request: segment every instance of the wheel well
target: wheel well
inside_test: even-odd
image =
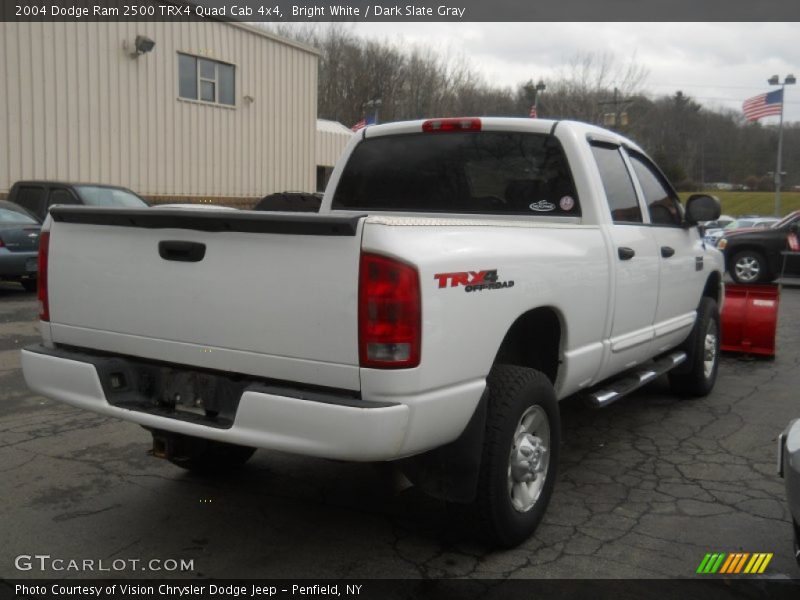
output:
[[[720,287],[721,275],[717,272],[713,272],[709,276],[702,294],[703,297],[708,297],[714,299],[717,303],[719,305],[721,301],[720,294]]]
[[[554,385],[558,374],[560,348],[562,332],[561,322],[558,315],[554,309],[547,307],[542,307],[530,311],[522,315],[515,321],[506,334],[495,358],[495,364],[507,364],[536,369],[545,374]]]

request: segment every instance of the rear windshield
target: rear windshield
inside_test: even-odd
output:
[[[85,204],[91,206],[146,207],[147,205],[143,200],[130,191],[114,188],[98,186],[75,186],[79,193]]]
[[[569,216],[579,216],[581,211],[571,174],[561,146],[554,137],[542,134],[504,132],[448,132],[444,133],[425,133],[367,139],[357,146],[347,163],[337,186],[332,205],[334,209],[429,212]]]
[[[4,207],[0,207],[0,223],[7,224],[23,224],[27,225],[29,224],[38,225],[39,223],[33,217],[8,207],[2,206]]]

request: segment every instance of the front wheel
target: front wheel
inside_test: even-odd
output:
[[[703,297],[698,308],[696,321],[691,334],[682,347],[687,354],[687,364],[679,366],[677,371],[671,371],[668,376],[670,385],[673,391],[683,396],[700,397],[708,395],[712,390],[716,381],[719,363],[720,347],[720,327],[718,306],[714,299],[707,297]]]
[[[545,375],[532,369],[508,365],[495,365],[487,380],[490,392],[485,435],[476,500],[473,507],[482,534],[490,543],[505,547],[512,547],[524,541],[532,534],[543,517],[555,484],[560,442],[560,422],[558,405],[552,385]]]
[[[770,281],[772,278],[769,272],[766,260],[761,253],[751,250],[744,250],[735,254],[731,261],[729,271],[732,278],[736,283],[743,284],[751,284]]]

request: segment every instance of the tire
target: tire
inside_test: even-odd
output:
[[[248,461],[255,454],[256,448],[225,443],[177,434],[171,434],[163,447],[167,449],[165,458],[174,465],[198,474],[220,474],[234,470]],[[154,438],[159,436],[154,433]]]
[[[708,395],[713,389],[718,373],[720,350],[720,323],[718,307],[714,299],[707,297],[703,297],[698,308],[697,318],[691,334],[681,347],[687,354],[687,362],[668,374],[669,382],[673,392],[686,397],[702,397]]]
[[[773,277],[769,272],[768,264],[763,254],[753,250],[743,250],[735,254],[731,260],[729,267],[729,272],[732,278],[736,283],[743,284],[752,284],[771,281]]]
[[[37,292],[37,279],[24,279],[19,281],[21,285],[22,285],[26,292]]]
[[[475,519],[481,535],[490,544],[503,547],[513,547],[526,540],[534,531],[543,517],[555,484],[561,435],[558,403],[551,383],[543,373],[531,369],[507,365],[495,365],[487,380],[490,392],[485,434],[476,499],[469,508]],[[532,452],[536,462],[535,466],[530,460]]]

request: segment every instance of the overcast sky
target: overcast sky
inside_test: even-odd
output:
[[[618,62],[623,64],[632,60],[646,69],[648,74],[644,82],[645,91],[655,95],[674,94],[678,89],[710,108],[722,106],[740,110],[743,99],[774,89],[765,82],[774,73],[782,79],[790,72],[800,77],[800,24],[794,23],[379,23],[371,22],[349,25],[360,35],[404,45],[413,44],[432,46],[450,56],[462,56],[491,83],[513,86],[525,80],[551,77],[577,52],[612,52]],[[785,120],[800,121],[800,85],[786,87]],[[777,122],[778,117],[769,117],[761,122]]]

